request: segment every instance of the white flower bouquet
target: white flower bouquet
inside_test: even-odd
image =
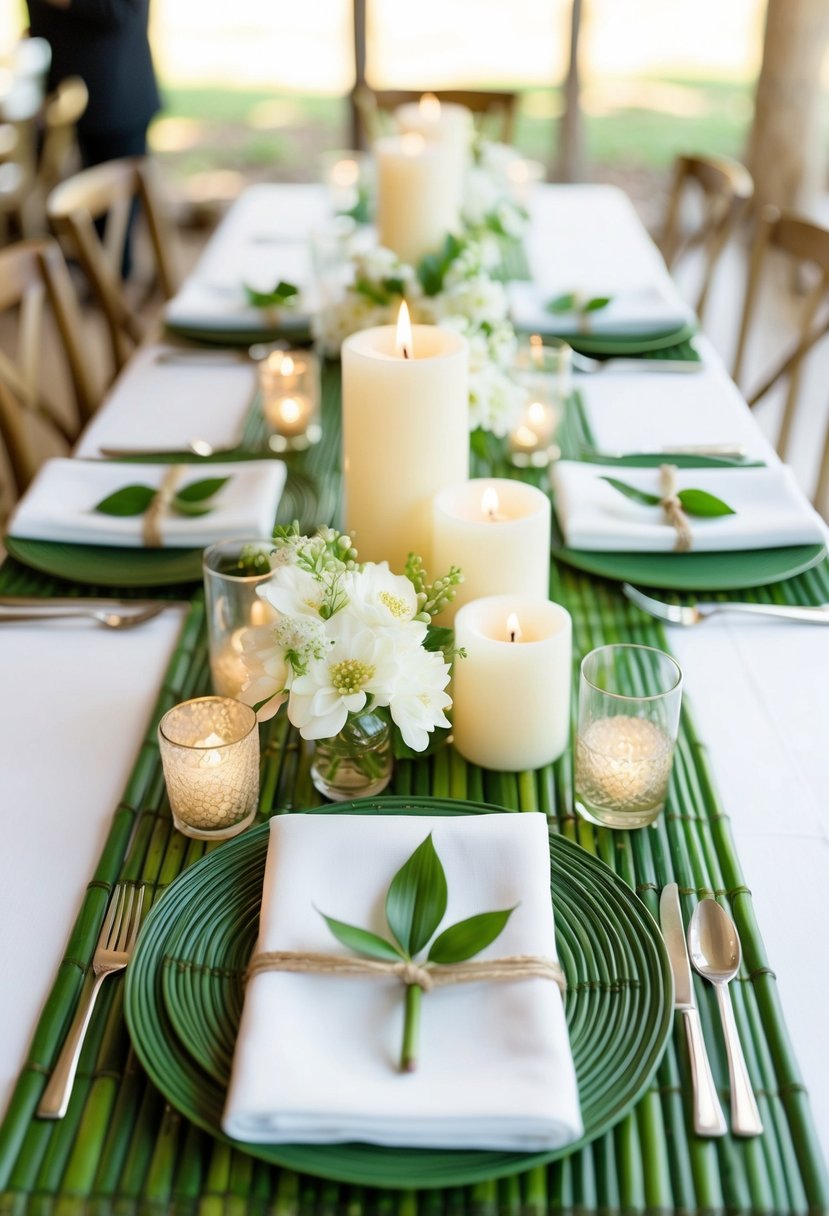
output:
[[[396,735],[396,754],[425,751],[435,731],[444,732],[451,726],[444,713],[452,701],[446,690],[450,677],[452,631],[432,625],[432,617],[448,605],[462,576],[457,568],[429,585],[419,557],[411,555],[404,575],[393,574],[386,563],[359,563],[350,536],[322,527],[313,538],[302,536],[297,526],[276,530],[272,578],[257,590],[279,613],[276,623],[248,630],[242,657],[250,675],[240,697],[255,708],[261,720],[270,717],[286,702],[288,718],[306,740],[327,740],[343,731],[349,721],[369,710],[389,720]]]

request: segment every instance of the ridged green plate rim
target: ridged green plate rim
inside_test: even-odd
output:
[[[580,353],[620,357],[645,355],[654,352],[666,351],[689,341],[696,334],[696,325],[688,323],[679,328],[643,335],[584,334],[576,332],[557,332],[552,326],[544,329],[544,336],[561,338]],[[676,351],[676,357],[696,361],[700,360],[697,352],[690,352],[690,357]]]
[[[149,915],[127,975],[124,1009],[135,1049],[150,1078],[172,1105],[204,1130],[270,1163],[350,1184],[408,1189],[463,1185],[520,1172],[576,1151],[624,1117],[649,1086],[671,1032],[673,989],[668,958],[657,926],[640,900],[604,863],[566,838],[550,832],[558,952],[569,982],[565,1006],[578,1079],[585,1133],[579,1142],[552,1153],[527,1153],[395,1149],[363,1144],[327,1145],[256,1145],[227,1141],[220,1128],[225,1092],[226,1069],[241,1008],[241,975],[255,940],[269,829],[266,823],[215,850],[176,879]],[[473,802],[390,797],[315,808],[307,813],[460,815],[490,813],[503,809]],[[190,1024],[203,1019],[204,1028]],[[168,1014],[175,1007],[175,1024]]]
[[[804,572],[822,560],[828,554],[825,546],[818,544],[734,552],[670,554],[666,553],[640,553],[589,551],[559,547],[553,548],[553,557],[579,570],[613,580],[679,591],[724,591],[754,588],[782,581]]]

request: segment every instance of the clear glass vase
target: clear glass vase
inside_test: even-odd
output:
[[[386,788],[391,778],[393,763],[389,723],[382,715],[370,710],[349,716],[344,727],[336,736],[316,741],[311,770],[311,778],[315,788],[331,801],[340,801],[376,795]]]

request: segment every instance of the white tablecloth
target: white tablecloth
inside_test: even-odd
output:
[[[0,974],[15,974],[27,954],[31,959],[24,982],[0,995],[0,1105],[5,1100],[57,962],[146,723],[173,641],[174,619],[169,614],[130,635],[84,634],[84,649],[66,645],[41,626],[28,631],[0,625],[0,664],[4,685],[0,800],[11,828],[0,864]],[[734,620],[671,633],[669,640],[683,666],[700,736],[707,742],[724,809],[731,818],[747,884],[751,888],[794,1043],[812,1099],[824,1150],[829,1156],[829,1098],[825,1042],[826,977],[829,972],[829,935],[825,931],[825,893],[829,888],[829,749],[826,745],[829,629]],[[775,459],[709,346],[700,342],[709,369],[699,377],[601,376],[580,379],[592,423],[603,444],[629,448],[635,443],[740,442],[759,458]],[[554,257],[573,284],[601,280],[609,290],[670,283],[665,267],[625,196],[610,186],[540,187],[532,205],[531,265]],[[318,221],[321,193],[311,187],[261,187],[230,213],[207,253],[222,259],[235,241],[249,248],[249,233],[280,238]],[[44,730],[53,746],[66,733],[65,762],[47,767],[40,762]],[[49,855],[48,904],[39,904]],[[22,654],[37,658],[24,669],[16,659]],[[38,686],[26,688],[36,666]]]

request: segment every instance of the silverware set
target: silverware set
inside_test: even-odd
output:
[[[126,600],[84,599],[79,597],[51,598],[0,596],[0,623],[50,621],[69,619],[85,619],[111,630],[127,630],[138,626],[156,617],[166,609],[177,606],[174,600]]]
[[[92,961],[93,983],[84,993],[36,1113],[42,1118],[59,1119],[65,1116],[72,1090],[82,1047],[100,988],[107,977],[125,969],[133,952],[143,916],[144,887],[137,888],[130,884],[119,884],[113,890]]]
[[[804,623],[829,625],[829,604],[814,606],[785,605],[723,601],[699,601],[693,605],[674,605],[655,598],[628,583],[623,583],[622,587],[625,597],[649,615],[664,622],[685,627],[695,626],[714,616],[726,613],[765,617]]]
[[[717,1137],[725,1135],[728,1130],[711,1070],[694,991],[691,966],[715,987],[729,1067],[732,1134],[744,1137],[761,1135],[763,1128],[744,1059],[727,985],[739,971],[741,951],[737,930],[728,914],[715,900],[708,898],[699,901],[689,924],[687,938],[683,924],[677,883],[664,886],[660,899],[660,922],[674,978],[674,1005],[684,1021],[691,1073],[694,1131],[698,1136]]]

